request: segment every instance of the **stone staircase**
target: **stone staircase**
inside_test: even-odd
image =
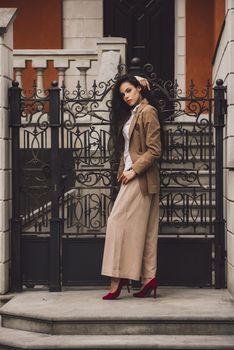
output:
[[[103,301],[101,297],[106,291],[100,290],[66,290],[60,293],[50,293],[42,291],[32,292],[28,291],[17,295],[0,309],[2,320],[2,326],[0,330],[0,350],[15,349],[59,349],[63,350],[74,349],[188,349],[212,350],[234,349],[234,302],[226,290],[177,288],[159,288],[157,298],[137,299],[129,295],[124,291],[119,299],[114,301]]]

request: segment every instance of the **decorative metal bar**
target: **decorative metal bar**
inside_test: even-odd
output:
[[[21,93],[22,89],[19,87],[19,83],[13,80],[12,86],[9,90],[10,117],[10,121],[12,129],[12,189],[14,196],[12,203],[12,211],[11,230],[12,240],[11,245],[12,249],[11,254],[12,263],[11,274],[11,287],[12,291],[20,292],[22,290],[21,253],[21,230],[22,224],[20,214],[20,183],[19,178],[21,171],[20,167],[21,167],[19,147],[20,141],[19,129],[21,122]]]
[[[226,109],[227,103],[225,98],[226,88],[223,84],[223,80],[218,79],[214,88],[214,123],[216,143],[216,217],[214,222],[215,230],[215,265],[216,269],[215,278],[215,284],[216,288],[225,288],[225,223],[223,209],[223,129],[225,125],[224,120],[224,116],[226,113]]]
[[[49,278],[50,290],[60,290],[61,257],[60,253],[61,237],[103,237],[105,234],[107,219],[118,190],[116,175],[118,164],[114,156],[110,128],[111,88],[116,79],[107,82],[95,83],[89,91],[83,91],[79,81],[74,91],[67,91],[63,83],[61,94],[57,84],[53,83],[49,91],[49,97],[39,97],[36,86],[31,96],[21,96],[21,120],[14,121],[14,127],[20,129],[21,154],[25,157],[21,171],[21,185],[17,187],[17,192],[21,191],[20,196],[23,225],[23,234],[50,235],[50,247]],[[210,93],[210,85],[199,95],[193,81],[186,96],[182,96],[177,82],[161,82],[148,66],[147,71],[160,116],[164,119],[165,133],[165,148],[161,165],[161,182],[160,237],[173,236],[179,238],[186,235],[214,238],[214,229],[213,218],[215,207],[214,190],[213,186],[215,174],[213,167],[214,161],[213,128],[211,117],[213,100]],[[180,119],[186,117],[186,121]],[[62,98],[60,105],[60,94]]]
[[[59,216],[59,198],[61,194],[62,185],[61,170],[60,158],[59,149],[59,138],[60,116],[60,89],[58,88],[58,84],[55,80],[49,89],[49,97],[50,103],[49,112],[51,131],[51,157],[50,161],[51,167],[51,180],[52,186],[51,203],[52,201],[51,210],[50,230],[49,265],[49,285],[50,291],[61,291],[60,270],[60,255],[61,233],[61,220]]]

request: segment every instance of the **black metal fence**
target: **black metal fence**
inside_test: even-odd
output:
[[[24,95],[15,81],[10,89],[10,102],[12,137],[12,166],[13,196],[12,219],[12,289],[19,291],[23,285],[48,285],[51,291],[61,290],[61,285],[104,284],[108,281],[100,275],[101,261],[106,224],[118,187],[115,180],[117,166],[113,151],[113,144],[110,133],[111,88],[115,81],[115,79],[106,82],[95,82],[88,92],[83,91],[79,83],[74,91],[69,92],[64,85],[60,89],[55,81],[45,96],[35,88],[30,97]],[[225,113],[225,89],[221,80],[216,83],[214,98],[209,82],[203,92],[198,92],[192,82],[186,96],[182,94],[176,82],[163,82],[157,79],[150,65],[146,65],[143,72],[150,82],[160,115],[164,119],[165,139],[165,147],[161,167],[161,204],[159,250],[159,278],[161,284],[190,285],[225,287],[225,274],[224,225],[222,201],[222,139],[223,117]]]

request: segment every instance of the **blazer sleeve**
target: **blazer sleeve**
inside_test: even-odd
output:
[[[142,112],[143,123],[144,127],[145,135],[145,139],[146,151],[136,160],[132,166],[132,169],[138,174],[142,174],[153,164],[156,159],[160,158],[161,154],[161,148],[160,129],[160,125],[157,114],[156,109],[151,106],[147,106]]]

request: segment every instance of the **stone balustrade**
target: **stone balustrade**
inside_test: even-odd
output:
[[[118,64],[125,64],[125,55],[126,39],[122,38],[108,38],[99,38],[96,43],[96,50],[70,50],[66,49],[50,50],[14,50],[14,58],[13,63],[15,74],[15,78],[23,89],[27,88],[24,84],[22,77],[24,72],[27,68],[27,61],[31,62],[32,67],[35,71],[36,77],[37,88],[43,92],[44,90],[45,72],[48,67],[48,63],[52,61],[53,67],[60,86],[64,83],[68,89],[73,90],[77,84],[78,79],[83,90],[87,90],[94,79],[102,79],[99,81],[105,81],[111,78],[116,74]]]

